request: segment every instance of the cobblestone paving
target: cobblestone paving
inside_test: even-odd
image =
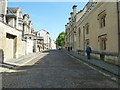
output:
[[[59,50],[54,50],[52,51],[44,52],[44,57],[40,58],[39,59],[36,63],[32,65],[33,64],[29,64],[34,62],[35,61],[28,62],[30,63],[26,65],[19,68],[14,71],[16,72],[9,72],[3,73],[3,87],[8,88],[118,88],[118,84],[112,81],[108,78],[99,73],[100,72],[95,71],[82,63],[78,62],[80,61],[75,60],[69,56],[64,53],[63,51]]]

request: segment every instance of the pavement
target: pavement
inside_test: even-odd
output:
[[[79,54],[72,51],[69,51],[69,52],[66,50],[63,51],[70,55],[74,56],[76,58],[88,63],[102,69],[115,75],[119,77],[120,79],[120,67],[109,63],[104,61],[91,58],[92,59],[87,59],[87,57]]]
[[[22,66],[32,60],[39,56],[41,52],[37,52],[39,53],[33,53],[22,57],[18,58],[11,59],[3,63],[0,63],[0,72],[4,72],[14,69],[12,68],[16,68]]]

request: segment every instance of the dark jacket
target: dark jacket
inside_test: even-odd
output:
[[[87,46],[86,48],[86,52],[89,53],[91,52],[91,47]]]

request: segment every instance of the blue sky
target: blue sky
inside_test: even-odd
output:
[[[85,5],[88,2],[9,2],[8,5],[8,7],[18,7],[22,9],[23,14],[28,13],[30,17],[30,20],[32,20],[34,29],[35,31],[39,31],[39,30],[43,29],[49,32],[52,39],[56,40],[56,39],[60,32],[65,31],[65,25],[68,21],[69,15],[70,17],[70,12],[72,11],[72,7],[73,5],[77,5],[78,7],[77,6],[77,11],[81,10]]]

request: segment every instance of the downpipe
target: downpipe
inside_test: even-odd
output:
[[[119,3],[120,1],[118,0],[116,0],[117,12],[117,17],[118,29],[118,64],[120,64],[120,23],[119,10]]]

